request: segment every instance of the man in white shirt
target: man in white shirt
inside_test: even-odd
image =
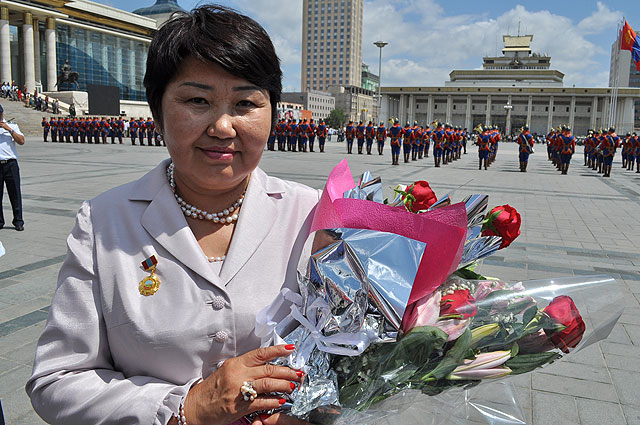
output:
[[[0,230],[5,224],[1,203],[5,184],[6,186],[13,212],[13,224],[16,230],[20,231],[24,230],[24,223],[22,215],[22,208],[19,169],[17,161],[17,156],[16,143],[22,146],[25,142],[24,136],[19,129],[18,125],[14,123],[7,123],[4,118],[4,110],[0,104]]]

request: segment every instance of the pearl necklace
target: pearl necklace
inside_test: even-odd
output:
[[[167,168],[167,177],[171,188],[174,194],[176,200],[184,215],[191,218],[210,221],[214,223],[225,225],[230,224],[238,220],[238,211],[241,206],[242,205],[245,193],[244,193],[228,208],[216,213],[210,213],[195,206],[189,204],[180,197],[176,190],[174,178],[174,164],[171,162]],[[220,262],[225,258],[219,257],[214,258],[221,258]],[[209,261],[214,257],[208,257]]]

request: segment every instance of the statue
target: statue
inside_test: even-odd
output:
[[[67,91],[72,89],[69,87],[75,86],[75,88],[79,88],[78,82],[79,74],[72,70],[68,60],[65,61],[60,70],[57,81],[56,86],[60,91],[62,83],[67,83]]]

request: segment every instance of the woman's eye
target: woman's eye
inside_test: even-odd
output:
[[[238,101],[238,106],[244,108],[249,108],[257,106],[252,102],[248,100],[243,100],[239,102]]]
[[[199,105],[203,105],[207,104],[207,101],[203,98],[194,98],[190,99],[190,102]]]

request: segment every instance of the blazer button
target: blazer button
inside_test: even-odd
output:
[[[211,304],[214,310],[220,310],[224,308],[226,304],[225,299],[221,296],[216,296],[211,300]]]
[[[224,331],[217,331],[214,336],[214,340],[219,343],[223,343],[227,341],[229,337],[229,335]]]
[[[225,361],[226,360],[222,360],[217,363],[217,367],[218,369],[222,367]]]

